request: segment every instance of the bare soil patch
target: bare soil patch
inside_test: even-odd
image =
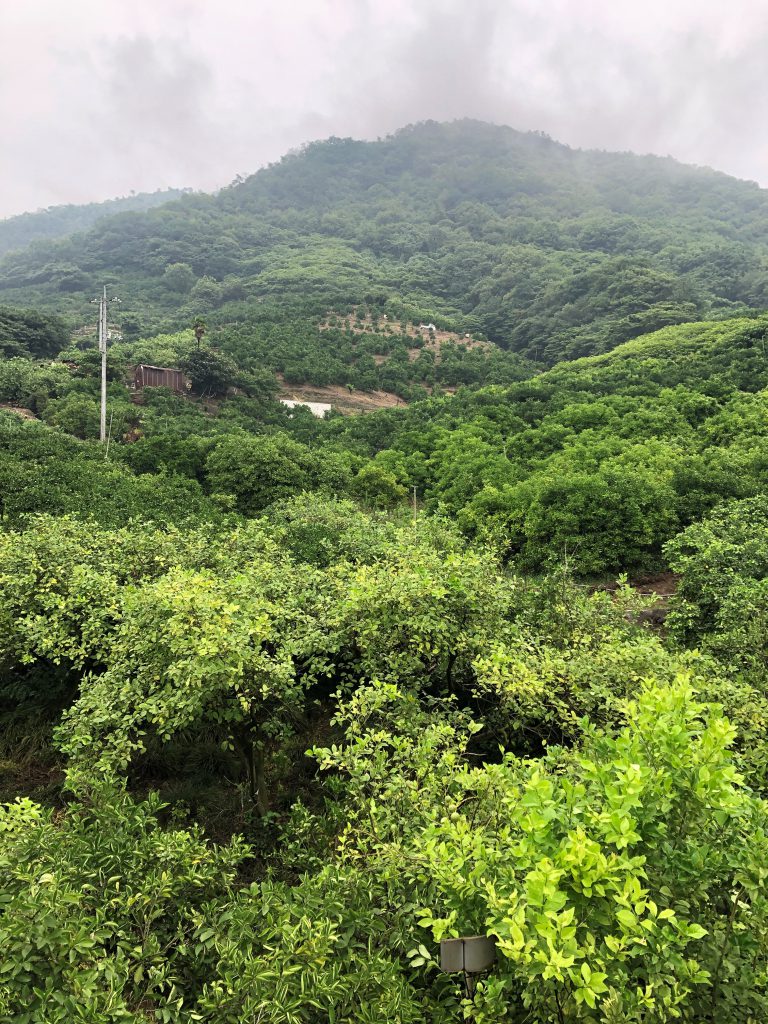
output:
[[[631,584],[641,596],[650,596],[655,595],[661,600],[667,602],[669,598],[675,594],[677,588],[678,576],[670,571],[643,576],[630,581]]]
[[[382,408],[404,407],[407,403],[397,395],[382,391],[365,392],[361,391],[350,391],[346,386],[338,385],[317,386],[308,384],[304,385],[287,384],[279,373],[277,376],[280,386],[279,398],[289,399],[300,402],[318,402],[330,404],[336,410],[342,413],[351,414],[374,411]]]
[[[26,420],[36,420],[38,417],[29,409],[4,403],[0,403],[0,409],[10,412]]]

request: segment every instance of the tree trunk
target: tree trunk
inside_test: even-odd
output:
[[[255,739],[251,730],[245,728],[233,734],[235,745],[244,763],[246,770],[250,800],[260,817],[264,817],[268,812],[269,808],[266,791],[265,768],[265,757],[263,745],[260,739]]]
[[[260,816],[264,817],[268,812],[269,808],[266,791],[265,770],[265,759],[263,745],[251,740],[250,755],[250,766],[249,770],[251,791],[251,798]]]

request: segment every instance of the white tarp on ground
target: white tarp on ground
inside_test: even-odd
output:
[[[305,406],[309,408],[313,415],[319,418],[323,418],[328,411],[332,410],[332,405],[328,403],[280,399],[280,402],[288,408],[295,408],[299,406]]]

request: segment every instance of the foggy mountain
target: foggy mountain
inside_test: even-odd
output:
[[[418,315],[447,318],[455,328],[481,332],[500,345],[547,362],[601,351],[666,324],[729,315],[768,305],[768,193],[756,185],[669,159],[571,149],[540,134],[466,120],[448,123],[424,122],[372,143],[334,138],[306,146],[216,194],[189,194],[152,210],[110,215],[79,236],[41,243],[26,251],[7,255],[0,265],[0,302],[67,311],[75,320],[91,315],[87,302],[104,281],[119,289],[131,329],[188,323],[194,315],[243,319],[270,303],[312,314],[398,298]]]

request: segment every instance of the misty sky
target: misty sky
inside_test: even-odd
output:
[[[710,166],[768,185],[768,0],[362,0],[0,0],[0,38],[4,44],[0,77],[0,217],[65,202],[81,202],[170,186],[214,189],[277,158],[303,141],[335,135],[375,138],[416,120],[472,116],[526,130],[539,129],[572,146],[652,152]]]

